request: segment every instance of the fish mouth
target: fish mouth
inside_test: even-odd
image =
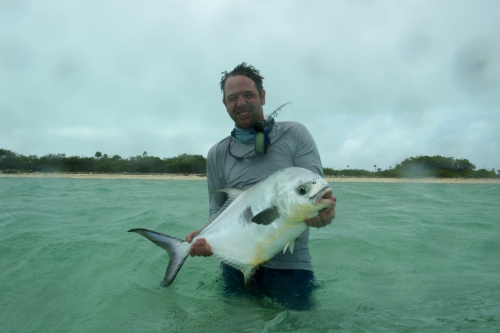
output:
[[[329,198],[331,198],[333,194],[331,189],[329,186],[325,186],[315,195],[311,197],[310,198],[311,203],[315,205],[327,205],[323,208],[329,207],[333,207],[333,201]]]

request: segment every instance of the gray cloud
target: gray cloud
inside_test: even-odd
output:
[[[479,167],[500,168],[499,145],[500,115],[500,51],[498,42],[500,3],[493,1],[316,1],[312,2],[268,1],[163,1],[137,2],[105,1],[42,3],[27,1],[1,1],[0,15],[0,146],[24,154],[62,153],[91,156],[97,151],[129,157],[147,152],[151,155],[167,157],[183,153],[205,155],[211,145],[230,133],[233,125],[222,105],[218,84],[220,73],[243,61],[255,65],[265,77],[264,85],[267,92],[267,113],[287,101],[294,103],[280,113],[277,120],[296,120],[304,123],[315,136],[325,166],[372,169],[373,164],[386,168],[408,157],[424,154],[468,158]]]

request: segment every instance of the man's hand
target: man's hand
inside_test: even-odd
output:
[[[199,238],[192,244],[189,253],[192,256],[210,256],[213,254],[211,251],[210,245],[208,244],[204,238]],[[197,235],[202,231],[200,230],[190,233],[186,238],[187,242],[190,243],[196,235]]]
[[[336,204],[337,198],[330,193],[330,194],[322,198],[320,201],[325,202],[330,204],[330,208],[321,209],[316,216],[310,219],[309,217],[305,217],[304,220],[307,225],[311,227],[315,227],[319,228],[331,224],[333,219],[335,218],[335,211],[334,209]]]

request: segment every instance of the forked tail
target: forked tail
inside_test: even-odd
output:
[[[162,287],[167,287],[172,283],[187,257],[189,253],[189,244],[187,241],[149,230],[137,228],[139,229],[130,229],[128,232],[134,232],[143,236],[162,248],[166,250],[169,256],[169,262],[164,279],[161,284]]]

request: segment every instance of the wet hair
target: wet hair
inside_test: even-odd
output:
[[[248,65],[244,62],[235,67],[231,72],[225,71],[221,73],[222,75],[220,83],[220,87],[225,99],[225,83],[228,78],[233,76],[242,75],[246,76],[252,80],[255,84],[255,85],[260,97],[262,95],[263,87],[262,80],[265,78],[260,75],[260,71],[256,69],[251,65]]]

